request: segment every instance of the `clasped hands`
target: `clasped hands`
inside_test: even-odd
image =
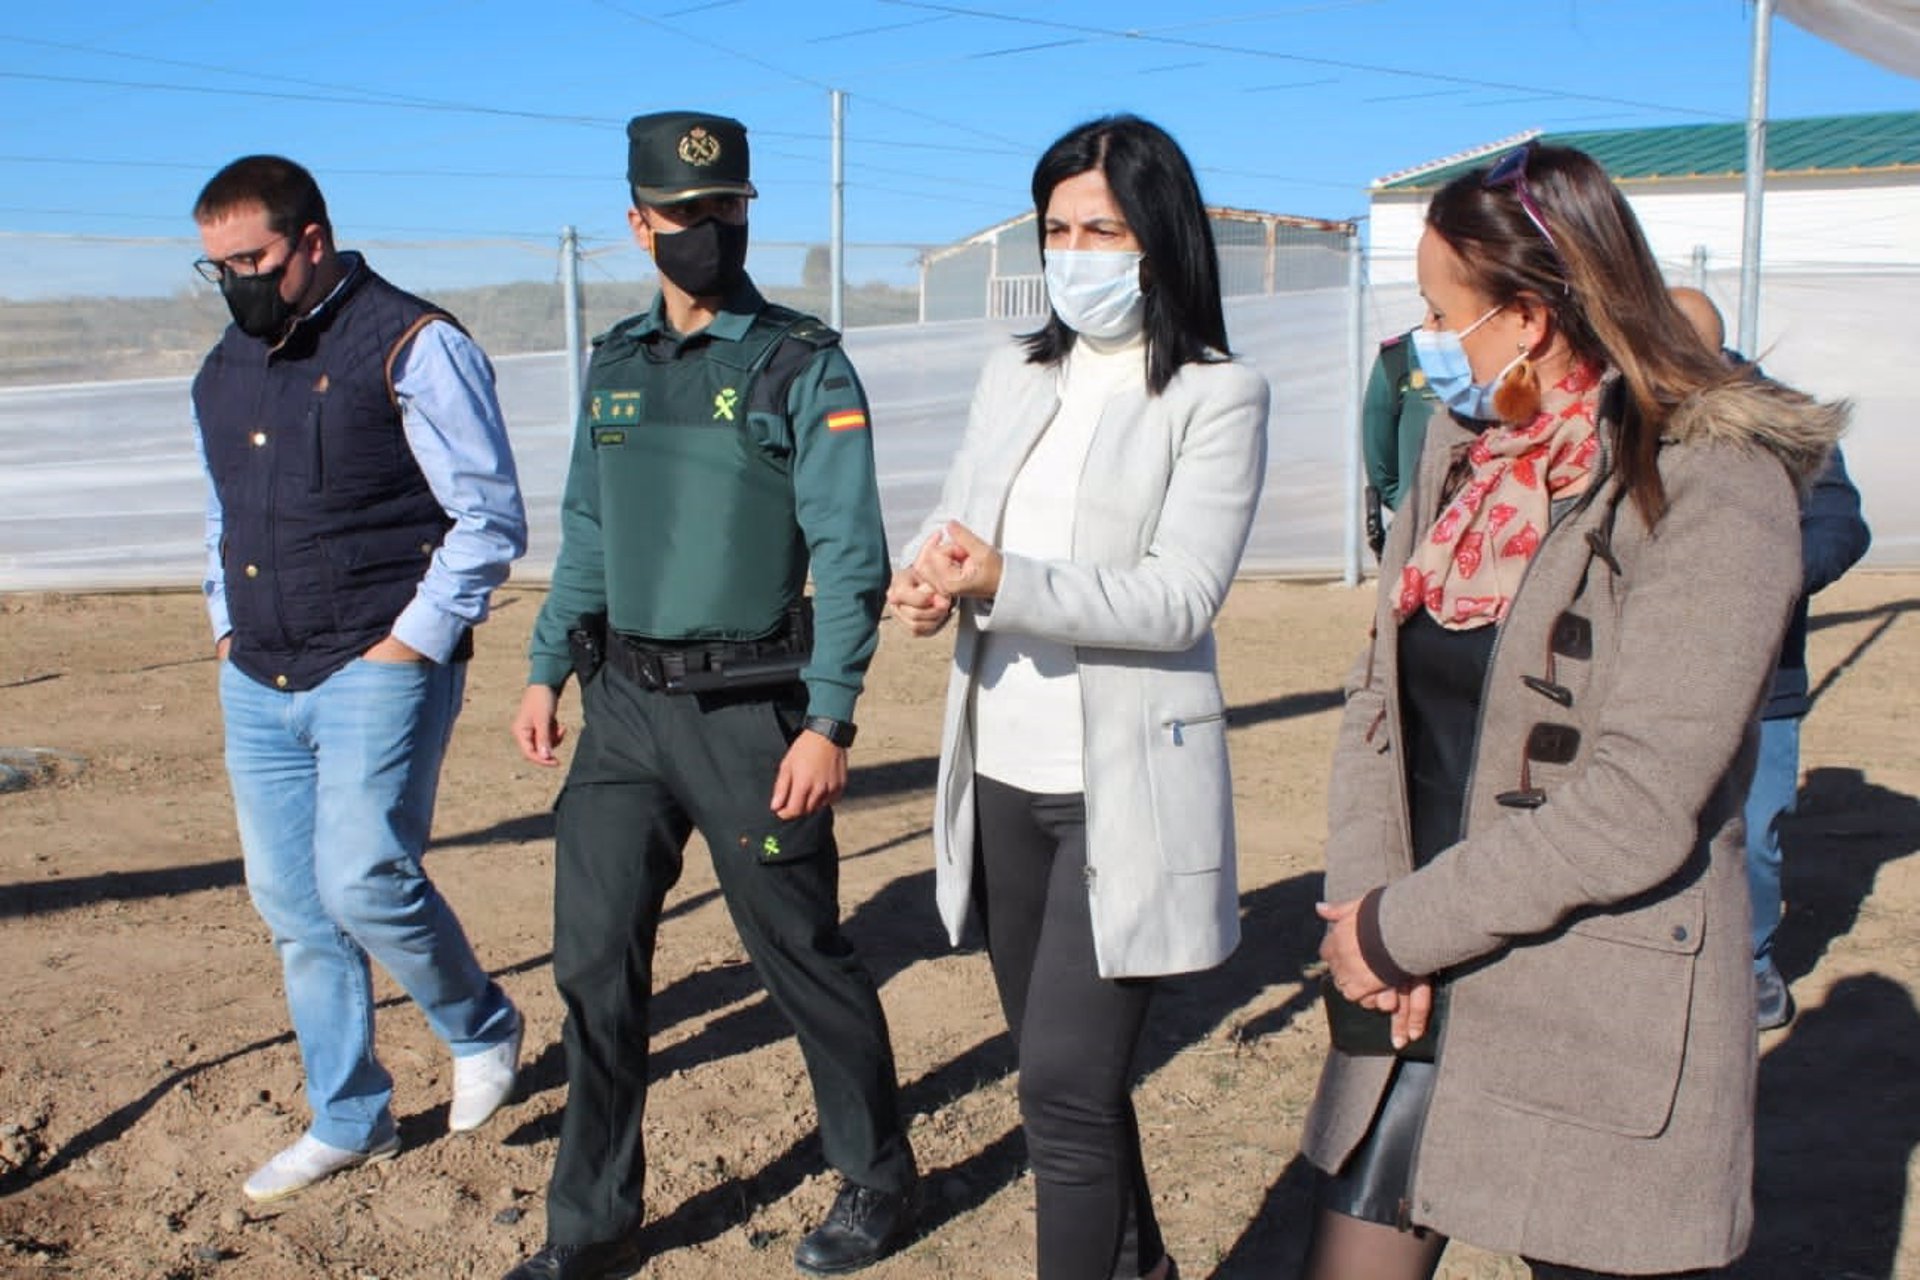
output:
[[[992,598],[999,589],[1004,562],[1001,553],[957,521],[950,521],[938,532],[926,539],[913,564],[894,573],[886,599],[911,636],[930,637],[949,621],[955,600],[962,598]]]
[[[1391,986],[1374,973],[1364,957],[1358,938],[1357,917],[1362,898],[1336,904],[1316,903],[1316,912],[1328,925],[1318,953],[1327,964],[1329,979],[1344,998],[1391,1016],[1391,1039],[1396,1050],[1425,1034],[1431,1014],[1434,989],[1429,979],[1417,979],[1403,986]]]

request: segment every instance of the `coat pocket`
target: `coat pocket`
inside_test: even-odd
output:
[[[1148,782],[1162,866],[1171,874],[1216,873],[1232,856],[1232,798],[1224,708],[1218,704],[1181,714],[1149,712]]]
[[[1704,898],[1695,888],[1629,912],[1600,913],[1577,921],[1547,940],[1513,948],[1480,975],[1464,980],[1482,994],[1455,1000],[1456,1020],[1442,1056],[1488,1095],[1517,1109],[1600,1131],[1641,1138],[1657,1136],[1668,1124],[1685,1059],[1696,965],[1704,917]]]

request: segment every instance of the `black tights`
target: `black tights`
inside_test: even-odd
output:
[[[1432,1280],[1448,1239],[1430,1230],[1402,1230],[1394,1225],[1369,1221],[1321,1208],[1316,1213],[1313,1234],[1302,1271],[1302,1280]],[[1528,1259],[1534,1280],[1611,1280],[1612,1274]],[[1710,1273],[1690,1272],[1641,1280],[1699,1280]]]
[[[1165,1255],[1147,1184],[1131,1099],[1131,1063],[1151,999],[1151,980],[1103,980],[1097,972],[1087,891],[1085,810],[1081,795],[1039,795],[982,777],[975,782],[978,831],[975,894],[1001,1002],[1018,1052],[1020,1108],[1036,1185],[1039,1280],[1130,1280],[1153,1273]]]

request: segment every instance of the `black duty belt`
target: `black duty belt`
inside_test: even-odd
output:
[[[605,660],[627,678],[647,690],[676,694],[759,687],[795,682],[809,658],[811,647],[811,609],[805,601],[790,612],[781,630],[769,637],[740,641],[717,640],[665,643],[617,633],[609,635]]]

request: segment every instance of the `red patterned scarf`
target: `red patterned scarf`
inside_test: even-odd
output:
[[[1466,450],[1470,472],[1412,552],[1402,574],[1394,617],[1401,622],[1422,606],[1445,628],[1463,630],[1494,624],[1504,618],[1522,576],[1548,525],[1552,501],[1585,490],[1599,446],[1595,423],[1602,382],[1598,369],[1578,365],[1541,396],[1541,411],[1525,426],[1502,424],[1486,428]]]

